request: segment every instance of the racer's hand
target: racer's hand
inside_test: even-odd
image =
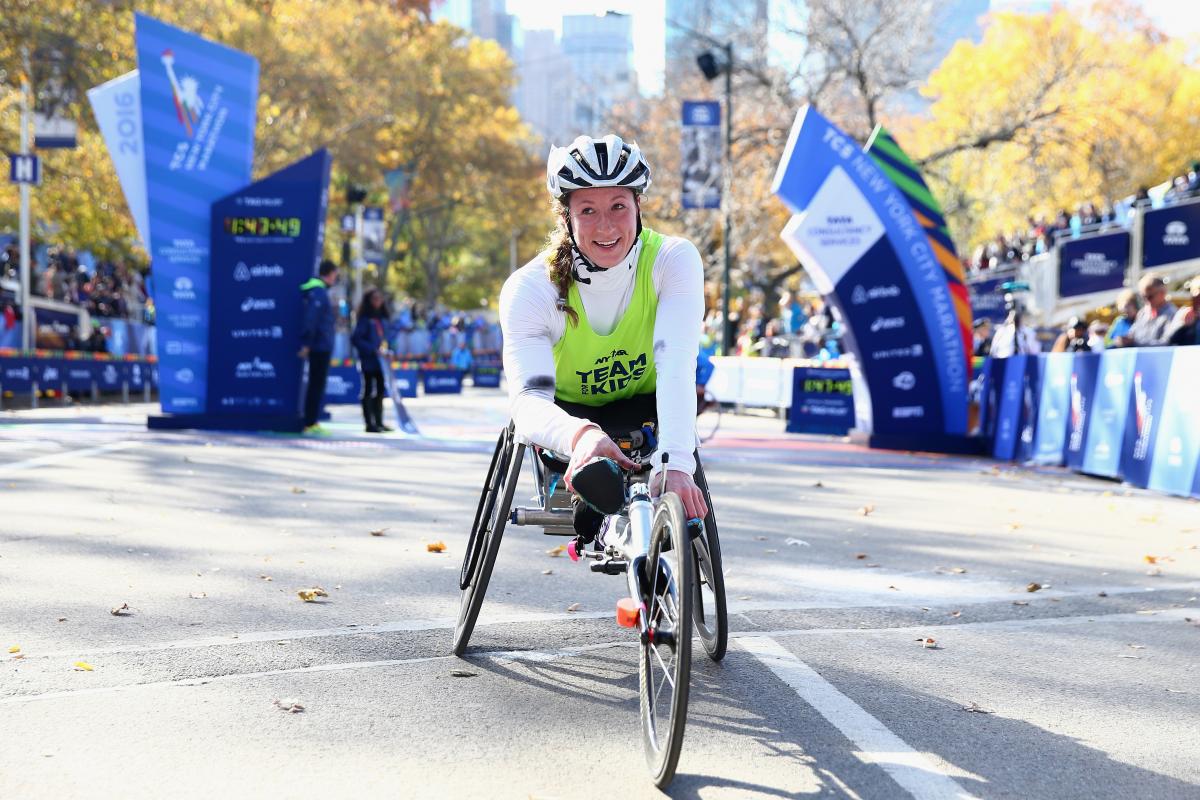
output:
[[[573,448],[569,464],[564,477],[565,482],[568,488],[573,490],[572,481],[575,470],[581,467],[596,457],[604,457],[612,459],[623,468],[633,470],[638,465],[623,454],[615,442],[597,427],[589,427],[580,434]]]
[[[680,498],[689,519],[693,518],[704,519],[708,512],[703,493],[696,484],[692,476],[685,472],[678,470],[666,469],[660,474],[665,474],[665,487],[662,478],[657,478],[654,482],[655,486],[659,487],[659,491],[653,493],[657,496],[662,491],[675,492]]]
[[[298,357],[302,359],[307,359],[310,352],[310,348],[304,345],[298,352]]]

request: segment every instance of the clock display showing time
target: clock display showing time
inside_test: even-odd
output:
[[[224,218],[224,229],[227,234],[238,236],[253,236],[268,237],[273,236],[298,237],[301,232],[301,221],[300,217],[233,216]]]

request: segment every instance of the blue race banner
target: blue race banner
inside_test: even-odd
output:
[[[1146,211],[1143,222],[1142,261],[1144,268],[1159,267],[1200,258],[1200,201],[1194,200],[1187,203]]]
[[[968,374],[958,313],[944,271],[907,198],[855,143],[809,105],[798,114],[771,190],[796,214],[784,229],[783,238],[804,264],[820,291],[829,298],[849,329],[845,341],[861,366],[871,402],[873,434],[966,434]]]
[[[1074,297],[1093,293],[1115,291],[1124,287],[1126,274],[1129,264],[1131,238],[1128,232],[1121,231],[1078,239],[1068,240],[1059,246],[1059,297]]]
[[[989,451],[994,440],[999,404],[999,399],[1006,359],[995,359],[987,357],[980,368],[979,385],[979,435],[987,441]]]
[[[211,328],[208,345],[209,357],[208,406],[210,414],[288,418],[300,418],[299,398],[304,363],[298,356],[302,317],[301,284],[315,275],[322,250],[331,158],[323,149],[214,203],[211,210],[212,263]],[[263,420],[264,428],[276,424]]]
[[[460,370],[447,369],[426,370],[421,373],[424,390],[426,394],[461,394],[464,372]]]
[[[1088,427],[1091,417],[1100,362],[1100,353],[1073,353],[1069,385],[1069,417],[1067,426],[1064,459],[1065,465],[1073,470],[1082,471],[1085,457]]]
[[[355,366],[336,366],[329,369],[323,404],[326,405],[359,403],[361,388],[361,375]]]
[[[472,381],[474,387],[481,388],[499,388],[501,381],[501,368],[490,366],[475,366],[472,371]]]
[[[1197,400],[1200,396],[1200,347],[1180,347],[1174,348],[1166,394],[1163,404],[1148,484],[1149,489],[1179,495],[1190,495],[1200,459],[1200,428],[1196,418]]]
[[[855,419],[850,371],[846,369],[795,367],[793,371],[792,403],[788,413],[787,432],[844,435],[855,425]]]
[[[1012,277],[970,281],[968,284],[971,306],[975,318],[988,319],[996,323],[1002,323],[1007,317],[1004,300],[1004,294],[999,287]]]
[[[995,438],[993,444],[993,457],[1002,460],[1012,460],[1017,454],[1017,446],[1021,437],[1025,400],[1027,365],[1030,358],[1026,355],[1016,355],[1004,360],[1004,368],[996,419]]]
[[[420,378],[420,372],[416,369],[398,368],[393,370],[394,381],[399,395],[403,398],[414,398],[418,396],[418,386]]]
[[[195,414],[206,411],[209,326],[210,210],[213,201],[247,184],[251,177],[259,64],[254,58],[137,12],[135,30],[145,161],[145,173],[161,369],[161,405],[165,413]]]
[[[1040,399],[1038,403],[1032,459],[1036,464],[1057,466],[1063,464],[1069,423],[1071,416],[1071,392],[1075,353],[1053,353],[1038,361],[1042,364]]]
[[[140,80],[135,70],[88,91],[87,95],[100,131],[114,165],[117,177],[143,246],[147,253],[151,253],[149,219],[146,191],[146,160],[144,156],[143,129],[141,113]]]
[[[681,198],[683,209],[717,209],[721,206],[722,165],[721,107],[718,101],[682,101],[681,152],[683,169]]]
[[[1140,487],[1146,487],[1149,481],[1152,463],[1155,457],[1156,441],[1163,421],[1165,397],[1175,348],[1139,348],[1136,353],[1121,450],[1118,475],[1127,482]]]
[[[36,360],[31,358],[5,358],[0,360],[0,390],[7,392],[22,393],[31,391],[34,383],[39,381],[40,377]]]
[[[1091,418],[1088,422],[1086,448],[1081,468],[1082,472],[1107,477],[1119,477],[1122,447],[1137,352],[1133,350],[1109,350],[1100,354],[1098,373],[1096,377]]]

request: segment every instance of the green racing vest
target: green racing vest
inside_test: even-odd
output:
[[[566,304],[576,312],[579,323],[573,326],[568,318],[562,338],[553,347],[556,374],[555,395],[559,400],[591,406],[601,406],[614,401],[654,392],[657,385],[653,345],[657,300],[653,284],[653,267],[664,239],[662,235],[644,228],[640,236],[641,250],[637,261],[634,294],[627,309],[610,334],[601,336],[591,327],[576,284],[572,281]]]

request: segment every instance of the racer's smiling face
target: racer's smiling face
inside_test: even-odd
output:
[[[594,187],[572,191],[567,198],[571,224],[577,246],[582,254],[598,267],[607,269],[620,263],[628,254],[634,245],[637,233],[638,205],[633,191],[626,188],[604,187]]]

